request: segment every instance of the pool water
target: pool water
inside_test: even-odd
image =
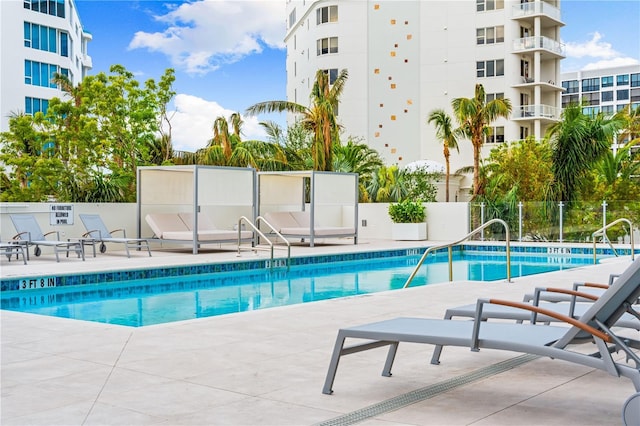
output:
[[[293,267],[288,271],[281,269],[270,272],[265,270],[207,274],[139,280],[132,280],[95,285],[81,285],[29,291],[3,291],[1,298],[1,309],[136,327],[275,307],[398,289],[402,288],[417,264],[421,256],[402,256],[404,257],[341,262]],[[506,279],[506,263],[504,254],[458,254],[453,255],[453,280],[467,280],[490,281]],[[594,262],[591,256],[531,255],[511,256],[511,276],[516,277],[582,266]],[[410,285],[417,286],[448,281],[449,271],[446,252],[428,257]]]

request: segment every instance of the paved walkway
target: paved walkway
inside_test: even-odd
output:
[[[495,296],[517,300],[537,285],[569,287],[573,281],[606,281],[610,273],[622,272],[630,260],[617,259],[598,265],[515,279],[513,283],[456,282],[257,311],[137,328],[133,328],[1,311],[1,386],[2,390],[1,421],[2,425],[284,425],[349,424],[356,421],[365,425],[588,425],[621,424],[621,404],[634,392],[631,382],[584,367],[547,359],[529,359],[516,353],[486,350],[474,353],[465,348],[445,348],[440,366],[429,365],[432,346],[401,344],[391,378],[380,375],[386,353],[384,347],[342,358],[332,396],[320,393],[338,328],[398,316],[442,317],[447,307],[474,302],[478,297]],[[138,252],[129,260],[117,251],[82,261],[71,258],[58,263],[47,258],[33,259],[27,267],[30,274],[61,273],[235,259],[235,253],[218,251],[196,255],[156,251],[151,259]],[[372,241],[359,244],[294,248],[294,254],[375,249],[398,244]],[[24,264],[2,258],[2,276],[19,276],[24,273]],[[466,380],[477,372],[481,379],[452,388],[453,379]],[[501,372],[481,375],[495,370],[505,361],[517,366]],[[449,390],[432,392],[430,386],[442,382]]]

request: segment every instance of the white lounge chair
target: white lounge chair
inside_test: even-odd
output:
[[[339,329],[323,389],[324,394],[331,394],[336,373],[341,356],[384,346],[390,346],[382,375],[390,376],[394,359],[400,342],[423,343],[444,346],[469,346],[473,352],[483,349],[497,349],[537,355],[570,362],[601,370],[618,377],[628,377],[632,382],[636,391],[628,400],[623,409],[623,417],[633,418],[636,424],[640,423],[640,413],[636,412],[640,399],[640,358],[633,349],[640,349],[640,339],[618,336],[612,328],[625,312],[633,312],[633,304],[640,296],[640,259],[636,259],[627,269],[586,311],[581,317],[577,319],[525,303],[483,298],[477,301],[476,315],[473,321],[417,318],[397,318],[369,324]],[[508,306],[548,316],[563,322],[566,326],[496,322],[483,321],[483,309],[488,304]],[[593,341],[597,349],[595,353],[587,354],[568,349],[570,344]],[[624,351],[628,362],[614,360],[611,355],[612,351]],[[345,347],[346,339],[365,339],[363,343]]]
[[[90,239],[96,242],[100,242],[100,253],[106,253],[106,243],[115,243],[124,244],[127,257],[130,257],[130,248],[139,250],[146,249],[151,258],[151,254],[148,239],[128,238],[126,235],[126,230],[122,228],[109,231],[99,214],[80,214],[79,216],[87,231],[83,236],[84,239]],[[117,237],[113,235],[117,232],[121,232],[123,237]]]
[[[66,252],[64,253],[74,252],[85,261],[83,246],[81,242],[77,241],[64,241],[60,240],[59,231],[51,231],[44,234],[34,216],[29,214],[12,214],[10,217],[17,232],[19,232],[12,239],[25,241],[25,247],[28,260],[29,258],[29,246],[35,246],[34,253],[38,257],[41,253],[40,246],[53,247],[57,262],[59,262],[59,252]],[[56,240],[48,240],[46,236],[56,234]]]

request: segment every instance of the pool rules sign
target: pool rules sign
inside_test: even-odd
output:
[[[74,221],[73,204],[50,204],[50,225],[73,225]]]

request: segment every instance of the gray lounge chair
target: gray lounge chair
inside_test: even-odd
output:
[[[85,261],[83,246],[79,241],[64,241],[60,240],[59,231],[51,231],[44,234],[34,216],[29,214],[12,214],[10,217],[18,234],[13,237],[14,240],[20,240],[24,241],[24,246],[26,250],[27,260],[29,259],[29,246],[35,246],[34,253],[38,257],[41,253],[40,246],[47,246],[53,248],[56,257],[56,261],[59,262],[59,252],[64,252],[68,255],[69,252],[74,252]],[[47,239],[47,236],[55,234],[57,239],[53,240]]]
[[[417,318],[397,318],[369,324],[339,329],[322,393],[331,394],[338,366],[341,356],[389,345],[389,349],[382,376],[390,376],[394,359],[400,342],[423,343],[444,346],[469,346],[473,352],[483,349],[497,349],[532,354],[566,361],[605,371],[615,376],[628,377],[632,382],[636,391],[624,406],[623,417],[628,416],[640,423],[640,418],[634,418],[640,394],[640,358],[633,349],[640,349],[639,338],[620,337],[611,329],[626,311],[631,312],[633,304],[640,296],[640,259],[636,259],[627,269],[586,311],[581,317],[577,319],[525,303],[483,298],[477,301],[476,315],[473,321]],[[570,326],[564,326],[481,321],[486,304],[503,305],[522,309],[551,317]],[[593,341],[598,349],[593,353],[587,354],[569,350],[568,345],[583,342]],[[620,350],[625,352],[627,363],[615,362],[610,353]],[[345,339],[365,339],[365,341],[345,348]],[[432,363],[439,363],[439,359],[433,359]]]
[[[86,239],[91,239],[96,242],[100,242],[100,253],[106,252],[106,247],[105,243],[119,243],[124,245],[127,257],[130,257],[130,248],[139,250],[146,249],[150,257],[151,255],[148,239],[126,238],[126,229],[117,229],[110,232],[98,214],[80,214],[79,216],[87,231],[82,237]],[[112,234],[116,232],[122,232],[122,237],[116,237]]]
[[[14,254],[16,255],[16,259],[22,256],[23,262],[26,265],[25,245],[18,241],[13,242],[0,242],[0,252],[4,252],[4,255],[6,255],[9,261]]]

